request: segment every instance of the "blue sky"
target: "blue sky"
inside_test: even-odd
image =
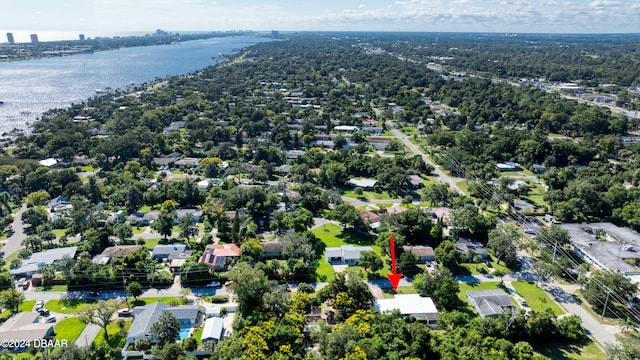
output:
[[[6,31],[71,31],[95,36],[138,31],[150,32],[158,28],[169,31],[210,30],[269,30],[294,31],[317,30],[416,31],[527,32],[601,33],[624,32],[640,32],[640,0],[544,0],[530,1],[508,0],[382,0],[363,1],[337,0],[308,1],[302,0],[72,0],[0,0],[0,26]]]

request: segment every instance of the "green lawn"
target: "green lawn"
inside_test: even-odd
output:
[[[605,360],[608,358],[593,341],[587,338],[586,338],[577,344],[557,343],[550,343],[542,345],[538,345],[534,347],[535,352],[539,353],[553,360],[567,360],[571,359],[582,360]]]
[[[107,330],[110,337],[109,343],[113,343],[116,339],[120,333],[121,329],[117,321],[113,322],[107,326]],[[93,342],[94,346],[104,342],[104,330],[101,328]],[[123,321],[124,325],[123,331],[125,336],[133,321]],[[122,344],[118,347],[123,347],[125,340],[123,337],[121,340]]]
[[[139,208],[137,212],[142,213],[146,213],[152,210],[152,207],[148,205],[144,205],[146,206],[142,206],[140,209]]]
[[[147,249],[152,250],[155,246],[159,244],[162,239],[160,238],[155,238],[153,239],[144,239],[144,245]],[[135,240],[135,237],[134,238]]]
[[[81,167],[82,172],[93,172],[98,170],[90,165],[86,165]]]
[[[26,300],[22,302],[19,307],[19,312],[30,312],[32,311],[34,306],[35,306],[36,300]]]
[[[137,226],[132,226],[132,233],[135,235],[140,234],[146,231],[149,227],[147,226],[141,226],[143,227]]]
[[[334,277],[335,273],[332,266],[326,261],[324,259],[324,252],[323,255],[323,259],[319,261],[319,264],[317,269],[316,270],[316,281],[322,282],[331,280]]]
[[[202,343],[201,338],[202,336],[203,328],[201,327],[197,329],[196,329],[193,334],[192,337],[196,339],[197,342],[200,346]]]
[[[50,300],[46,302],[45,307],[51,311],[66,314],[72,314],[78,312],[82,308],[86,306],[91,303],[95,303],[95,300],[89,299],[65,299],[61,300]]]
[[[391,287],[387,287],[381,288],[382,292],[383,292],[383,296],[385,299],[389,298],[393,298],[395,294],[417,294],[417,293],[416,289],[412,286],[398,286],[397,290],[394,292]]]
[[[38,292],[52,291],[55,292],[66,292],[68,289],[67,285],[55,285],[51,286],[45,286],[47,287],[40,286],[35,288],[35,291]]]
[[[67,230],[68,229],[53,229],[52,232],[56,237],[56,238],[60,238],[60,237],[64,236]]]
[[[345,190],[342,195],[348,197],[357,199],[378,200],[389,200],[394,198],[386,191],[381,192],[369,191],[363,191],[362,195],[356,195],[353,190]]]
[[[324,243],[326,247],[338,247],[347,244],[368,245],[372,245],[374,241],[373,238],[367,236],[356,232],[352,229],[345,229],[341,226],[333,223],[328,223],[311,230],[312,233],[316,236]]]
[[[466,180],[464,180],[456,183],[456,187],[457,186],[466,194],[470,193],[469,192],[469,189],[468,184]]]
[[[169,297],[150,297],[140,298],[139,297],[137,301],[134,301],[131,297],[130,300],[130,304],[133,306],[142,306],[147,305],[153,303],[159,302],[167,304],[170,304],[175,301],[179,302],[184,299],[182,299],[175,297],[171,297],[167,296]]]
[[[513,287],[524,299],[532,310],[540,312],[550,308],[555,315],[561,315],[565,313],[548,295],[545,291],[537,287],[534,283],[530,283],[522,281],[515,281],[511,283]]]
[[[57,322],[54,328],[57,340],[66,339],[70,343],[75,343],[75,342],[85,328],[86,324],[82,322],[76,317],[70,317]]]

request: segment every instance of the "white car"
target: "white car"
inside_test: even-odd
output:
[[[22,287],[26,281],[26,278],[20,278],[17,282],[17,286],[20,287]]]
[[[38,300],[35,305],[35,308],[33,308],[37,311],[43,308],[44,306],[44,301],[42,300]]]
[[[220,282],[215,281],[213,282],[212,282],[206,285],[206,287],[209,287],[216,288],[221,286]]]
[[[45,319],[45,323],[53,323],[57,321],[55,316],[49,316]]]

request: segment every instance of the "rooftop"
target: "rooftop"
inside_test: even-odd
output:
[[[381,313],[388,312],[395,310],[399,310],[401,314],[429,320],[437,320],[438,316],[438,311],[434,303],[430,297],[422,297],[417,294],[397,294],[391,299],[381,299],[376,302],[376,307]]]

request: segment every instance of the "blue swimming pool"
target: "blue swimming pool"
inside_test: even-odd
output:
[[[182,340],[189,337],[192,327],[181,327],[179,333],[179,339]]]

